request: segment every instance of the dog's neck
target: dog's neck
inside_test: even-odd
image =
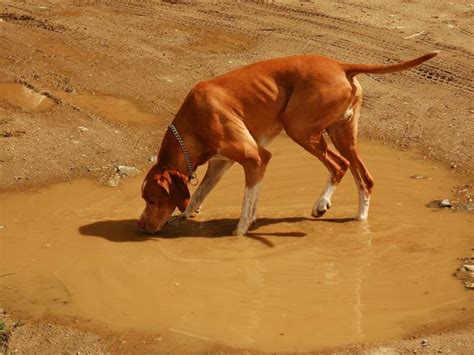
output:
[[[169,129],[166,132],[161,145],[156,166],[160,169],[165,170],[173,170],[189,177],[188,167],[183,150],[176,137]],[[186,134],[185,130],[179,132],[182,139],[187,148],[193,171],[195,170],[200,159],[199,151],[196,147],[194,140],[191,135]]]

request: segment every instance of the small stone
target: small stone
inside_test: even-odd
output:
[[[474,272],[474,265],[470,265],[466,264],[462,266],[464,267],[464,269],[468,271]]]
[[[150,155],[149,162],[155,164],[156,164],[157,160],[157,156],[155,155],[151,156]]]
[[[6,310],[4,308],[0,308],[0,314],[4,315],[5,313],[6,315]]]
[[[440,201],[439,206],[439,207],[446,208],[451,208],[452,206],[452,205],[449,199],[444,199]]]
[[[412,179],[426,179],[426,177],[422,175],[414,175],[409,177]]]
[[[111,187],[115,187],[119,185],[121,177],[118,173],[114,173],[106,182],[105,185]]]
[[[136,175],[136,174],[140,173],[140,170],[135,167],[127,166],[123,166],[121,165],[116,168],[118,173],[121,175],[130,176]]]
[[[5,227],[5,225],[0,225],[0,229],[4,229]]]
[[[469,289],[474,289],[474,282],[470,282],[468,281],[466,282],[465,283],[465,287]]]
[[[442,199],[444,200],[434,200],[428,203],[426,206],[430,208],[451,208],[452,206],[451,202],[447,199]]]
[[[89,130],[88,128],[83,126],[79,126],[78,129],[79,131],[84,132],[85,132]]]
[[[425,347],[429,345],[428,341],[424,339],[421,341],[421,345]]]

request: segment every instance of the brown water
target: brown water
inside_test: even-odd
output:
[[[142,111],[134,102],[129,99],[108,95],[96,95],[88,93],[69,93],[61,91],[51,91],[52,94],[60,99],[65,103],[73,106],[83,111],[94,114],[110,121],[125,122],[134,122],[149,123],[158,122],[159,116],[152,113]],[[46,96],[32,90],[24,85],[16,83],[0,83],[0,97],[6,100],[15,106],[31,112],[45,111],[53,107],[56,103]]]
[[[380,145],[363,144],[363,155],[376,180],[371,212],[367,223],[350,220],[357,212],[357,196],[352,177],[347,176],[335,194],[332,208],[322,220],[309,218],[313,203],[328,178],[322,165],[286,138],[280,137],[269,148],[274,154],[265,180],[259,207],[260,221],[250,237],[230,237],[239,215],[243,188],[243,175],[239,166],[232,168],[207,200],[198,218],[180,225],[169,225],[161,236],[148,236],[136,232],[135,221],[144,206],[139,194],[142,177],[128,180],[119,188],[107,188],[88,181],[67,183],[40,190],[1,194],[0,245],[0,305],[36,316],[47,314],[79,317],[123,331],[150,331],[163,335],[163,341],[177,337],[265,351],[308,351],[357,342],[388,340],[405,336],[421,327],[460,318],[474,309],[474,297],[451,274],[458,265],[457,257],[469,254],[473,244],[473,215],[426,208],[425,204],[433,199],[449,196],[451,187],[457,182],[455,174],[425,162],[414,154],[397,152]],[[431,179],[409,179],[418,173]]]
[[[64,102],[79,107],[87,112],[91,112],[110,121],[127,122],[135,122],[150,123],[158,121],[158,115],[140,110],[136,104],[129,99],[127,99],[109,95],[96,95],[83,93],[79,94],[67,93],[66,92],[54,91],[55,96],[59,97]]]
[[[0,83],[0,98],[7,100],[11,104],[15,106],[20,107],[28,111],[34,112],[43,111],[48,109],[55,105],[54,101],[46,96],[36,92],[29,88],[21,84],[15,83]]]

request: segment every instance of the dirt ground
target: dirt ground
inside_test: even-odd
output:
[[[435,59],[408,72],[382,76],[360,76],[365,95],[359,136],[405,150],[420,151],[425,159],[436,161],[461,177],[461,182],[450,197],[466,206],[471,203],[474,165],[474,133],[472,25],[474,6],[469,1],[435,2],[427,0],[305,1],[155,1],[106,0],[40,1],[1,1],[0,11],[0,191],[19,191],[81,178],[107,181],[118,165],[130,165],[146,171],[166,128],[187,92],[195,83],[249,63],[273,57],[305,53],[318,53],[349,62],[368,63],[390,63],[437,50],[442,52]],[[157,336],[143,334],[124,340],[114,332],[56,319],[45,319],[20,326],[12,326],[15,317],[26,317],[22,314],[1,315],[12,330],[8,346],[11,351],[30,352],[131,352]],[[456,325],[451,323],[425,334],[421,331],[414,338],[383,344],[365,344],[333,351],[345,353],[429,353],[440,352],[473,353],[473,321]],[[23,95],[42,102],[28,108],[14,100]],[[216,348],[211,351],[247,352],[239,349]]]

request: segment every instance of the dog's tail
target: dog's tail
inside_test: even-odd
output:
[[[417,58],[399,63],[387,65],[381,65],[359,64],[340,63],[344,71],[345,69],[346,75],[350,78],[361,73],[380,74],[384,74],[396,72],[406,70],[419,65],[424,62],[433,58],[438,55],[439,51],[436,51]]]

